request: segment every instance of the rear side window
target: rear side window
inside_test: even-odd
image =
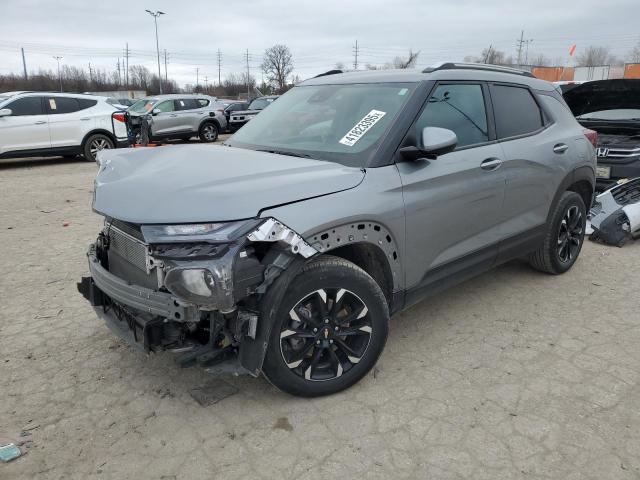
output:
[[[69,97],[49,97],[48,102],[49,114],[63,114],[72,113],[89,108],[97,104],[97,100],[85,99],[81,99]]]
[[[538,130],[544,125],[542,113],[531,93],[527,88],[501,85],[491,85],[491,95],[494,111],[497,134],[498,138],[507,138],[526,134],[534,132]]]
[[[449,129],[456,133],[458,140],[457,146],[461,147],[488,142],[487,118],[483,93],[481,85],[475,84],[453,84],[451,85],[438,85],[430,97],[426,106],[416,123],[416,138],[420,138],[422,130],[426,127],[437,127]]]
[[[15,116],[40,115],[44,114],[42,103],[42,97],[25,97],[14,101],[5,107],[12,110],[12,115]]]
[[[194,99],[179,99],[174,101],[175,102],[175,106],[174,107],[176,111],[184,110],[188,110],[200,108],[200,106],[198,102]]]

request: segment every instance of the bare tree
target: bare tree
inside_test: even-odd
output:
[[[293,59],[289,48],[285,45],[278,44],[265,50],[263,58],[262,69],[269,81],[281,91],[287,89],[287,79],[293,70]]]
[[[410,49],[407,57],[402,57],[398,56],[394,58],[393,63],[393,68],[400,69],[408,69],[414,67],[418,59],[420,52],[414,52]]]
[[[531,58],[530,64],[534,66],[547,66],[551,64],[551,62],[549,58],[545,55],[542,53],[538,53],[540,54],[537,54]]]
[[[634,46],[627,56],[627,60],[631,63],[640,63],[640,42],[635,46]]]
[[[489,47],[482,50],[481,54],[478,56],[469,55],[464,57],[464,62],[482,63],[498,65],[510,65],[514,64],[513,56],[508,56],[502,51],[497,50],[493,47]]]
[[[595,66],[608,65],[614,62],[615,58],[610,53],[609,47],[601,46],[590,46],[577,55],[576,60],[577,66]]]

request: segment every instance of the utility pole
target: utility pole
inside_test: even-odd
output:
[[[483,62],[484,63],[486,64],[488,61],[490,57],[492,49],[492,44],[490,44],[484,59]]]
[[[164,57],[165,75],[165,82],[168,82],[167,65],[167,51],[168,50],[164,49]]]
[[[197,92],[199,84],[199,68],[196,68],[196,84],[195,91]]]
[[[522,51],[524,43],[524,31],[521,31],[521,36],[519,40],[517,40],[517,52],[518,50],[517,61],[519,67],[521,64],[522,55]]]
[[[21,47],[21,51],[22,57],[23,66],[24,76],[25,80],[27,80],[27,71],[25,57],[24,48]]]
[[[353,65],[355,70],[359,69],[358,68],[358,59],[359,51],[358,42],[356,39],[355,46],[353,49],[354,53],[354,61]]]
[[[206,74],[204,78],[205,88],[205,92],[208,93],[208,77]]]
[[[60,56],[53,56],[54,59],[56,59],[57,63],[59,82],[60,88],[60,92],[62,92],[62,85],[60,67],[60,60],[64,57]]]
[[[125,61],[125,76],[124,74],[125,80],[125,84],[128,88],[129,82],[129,59],[130,51],[128,47],[128,43],[127,41],[126,46],[126,47],[124,51]]]
[[[89,71],[89,75],[90,85],[93,82],[92,73],[91,63],[89,61],[88,65]]]
[[[220,49],[218,49],[217,53],[218,73],[219,87],[221,87],[221,73],[222,55]]]
[[[121,82],[121,71],[120,64],[120,60],[118,57],[116,66],[118,74],[118,83],[120,86]]]
[[[248,49],[246,51],[246,58],[247,78],[247,101],[251,100],[250,99],[250,70],[249,63],[250,57]]]
[[[144,10],[149,14],[154,17],[155,31],[156,38],[157,56],[158,73],[159,87],[159,93],[161,94],[163,93],[162,88],[162,79],[160,63],[160,57],[159,44],[158,35],[157,18],[161,15],[165,14],[164,12],[160,11],[153,12],[149,10]]]
[[[529,39],[525,40],[526,45],[525,56],[525,65],[529,64],[528,63],[528,55],[529,45],[532,41],[533,43],[533,39]]]

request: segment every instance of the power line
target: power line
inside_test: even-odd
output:
[[[354,54],[354,60],[353,67],[354,65],[354,70],[357,70],[358,68],[358,59],[359,51],[358,42],[356,39],[355,43],[355,47],[353,48]]]

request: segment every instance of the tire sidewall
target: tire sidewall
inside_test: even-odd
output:
[[[333,265],[323,266],[319,265],[315,268],[305,268],[290,284],[276,312],[263,367],[263,372],[269,381],[285,392],[301,396],[315,396],[331,394],[345,389],[359,381],[374,366],[384,347],[388,333],[389,312],[383,293],[373,279],[357,267],[351,269],[347,266]],[[281,353],[280,335],[283,325],[289,318],[289,311],[304,298],[320,288],[344,288],[356,294],[366,305],[370,315],[372,330],[370,341],[361,360],[339,378],[323,381],[311,381],[303,379],[287,367]]]
[[[553,269],[559,273],[563,273],[569,270],[577,260],[583,246],[586,227],[586,208],[581,196],[577,193],[568,191],[564,193],[560,201],[556,210],[551,227],[551,235],[549,241],[549,254]],[[578,207],[582,217],[582,235],[578,250],[572,260],[568,262],[563,262],[560,260],[557,248],[557,240],[561,223],[567,210],[574,205]]]

